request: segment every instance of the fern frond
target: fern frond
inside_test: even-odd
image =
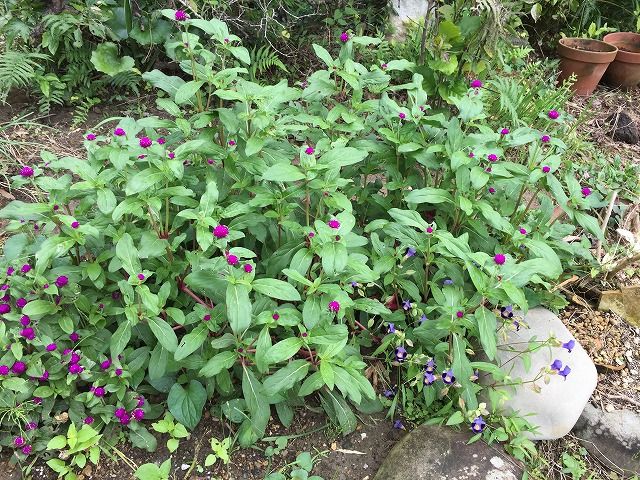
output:
[[[121,72],[109,78],[110,85],[120,90],[129,90],[133,92],[137,95],[139,94],[139,89],[141,81],[141,76],[131,71],[124,71],[126,72]]]
[[[0,100],[4,103],[10,90],[14,88],[24,88],[33,84],[36,79],[37,73],[45,62],[49,60],[48,55],[32,52],[12,51],[10,50],[0,54]]]
[[[263,74],[272,68],[275,67],[281,71],[288,72],[286,67],[279,57],[277,53],[272,49],[270,45],[264,45],[260,48],[254,47],[250,53],[251,59],[251,64],[249,70],[250,76],[253,81],[256,77]]]
[[[100,104],[101,102],[100,98],[94,97],[90,97],[83,100],[75,107],[73,115],[72,123],[72,127],[76,127],[86,122],[87,120],[89,111],[96,105]]]

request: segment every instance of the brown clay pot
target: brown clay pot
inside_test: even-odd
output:
[[[602,80],[608,85],[618,88],[628,88],[640,84],[640,34],[628,32],[618,32],[606,35],[603,40],[608,43],[618,47],[618,52],[614,61],[610,64]]]
[[[559,81],[561,82],[575,74],[578,80],[571,87],[578,96],[588,96],[594,91],[610,63],[614,60],[618,51],[617,47],[602,41],[580,38],[564,38],[559,41],[558,53],[561,58]]]

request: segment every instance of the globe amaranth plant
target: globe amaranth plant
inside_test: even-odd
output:
[[[505,377],[495,363],[498,325],[513,325],[513,318],[502,319],[499,308],[514,305],[521,309],[557,299],[546,287],[578,259],[591,261],[587,241],[568,243],[562,240],[580,225],[593,236],[602,237],[597,222],[587,212],[603,200],[579,183],[563,163],[564,142],[554,136],[564,116],[556,112],[539,112],[546,129],[492,125],[486,116],[482,81],[475,81],[464,95],[455,99],[456,113],[431,115],[422,79],[411,61],[397,60],[369,68],[354,60],[354,51],[377,40],[344,33],[337,59],[321,46],[313,47],[326,66],[296,86],[256,84],[245,80],[244,52],[221,21],[190,20],[184,13],[168,11],[182,29],[173,43],[188,59],[180,67],[199,76],[197,81],[163,76],[167,94],[157,100],[172,118],[109,119],[109,129],[86,134],[86,158],[61,157],[42,151],[42,164],[29,166],[13,179],[16,185],[32,184],[42,192],[40,203],[12,202],[0,212],[12,234],[4,246],[0,322],[2,401],[21,421],[4,423],[0,444],[9,448],[18,434],[33,450],[15,449],[18,458],[45,449],[47,438],[65,428],[51,417],[65,413],[74,425],[89,424],[98,431],[124,430],[133,443],[152,450],[156,443],[141,421],[162,416],[163,404],[190,431],[199,423],[206,402],[238,426],[237,441],[248,446],[263,436],[274,406],[281,423],[290,425],[294,407],[317,400],[345,433],[357,426],[352,407],[368,412],[380,406],[366,373],[363,353],[397,367],[398,394],[421,393],[426,399],[454,406],[472,430],[489,436],[478,376],[494,377],[496,385]],[[393,83],[396,70],[411,76],[410,83]],[[572,223],[551,215],[560,206]],[[35,422],[39,428],[26,431],[26,422]]]

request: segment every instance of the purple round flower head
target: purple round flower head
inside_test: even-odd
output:
[[[490,162],[497,162],[498,158],[498,156],[496,154],[492,153],[488,155],[487,158]]]
[[[416,253],[416,249],[412,247],[409,247],[407,250],[405,255],[408,257],[411,257],[415,255]]]
[[[426,320],[427,322],[427,318],[425,314],[422,314],[419,320],[420,324],[424,323]]]
[[[479,416],[474,419],[471,423],[471,427],[472,431],[476,433],[480,433],[485,429],[486,425],[485,421],[483,420],[482,416]]]
[[[433,233],[433,227],[426,227],[428,228],[424,231],[428,233]]]
[[[485,170],[485,172],[490,173],[492,172],[492,168],[491,167],[487,167]]]
[[[97,397],[103,397],[105,394],[106,393],[104,388],[102,387],[97,387],[93,390],[93,394]]]
[[[305,154],[309,155],[313,155],[315,151],[314,148],[310,147],[307,147],[305,150]]]
[[[137,399],[137,407],[143,407],[145,403],[145,398],[143,396],[139,396]]]
[[[215,161],[212,159],[207,159],[207,163],[210,165],[214,165]]]
[[[436,380],[436,377],[430,372],[425,372],[423,376],[423,384],[426,386],[432,385]]]
[[[32,445],[24,445],[26,446],[22,447],[21,451],[24,455],[28,455],[31,454],[32,450]]]
[[[431,359],[426,363],[425,367],[425,371],[429,373],[434,373],[437,367],[437,366],[434,360],[432,359]]]
[[[121,376],[123,372],[124,371],[120,368],[116,368],[118,369],[115,369],[115,375],[117,376]]]
[[[7,293],[2,298],[1,296],[0,301],[7,302],[11,300],[11,296]]]
[[[511,319],[513,316],[513,309],[512,305],[509,305],[501,307],[501,317],[505,319]]]
[[[470,82],[470,87],[473,88],[481,88],[483,85],[482,81],[479,80],[479,79],[475,79]]]
[[[136,419],[134,420],[140,421],[144,419],[144,410],[140,408],[138,408],[133,411],[133,417]]]
[[[24,166],[20,171],[20,176],[24,177],[25,178],[29,178],[29,177],[33,176],[34,172],[33,168],[32,168],[28,166]]]
[[[103,361],[100,363],[100,368],[103,370],[107,370],[111,365],[111,361],[112,360],[108,359]]]
[[[34,340],[35,338],[35,331],[32,327],[28,327],[23,329],[20,331],[20,336],[28,340]]]
[[[43,399],[40,397],[38,397],[34,396],[32,400],[33,400],[34,404],[38,405],[42,404]]]
[[[545,173],[549,173],[551,169],[550,167],[545,165],[545,166],[542,167],[542,172]]]
[[[230,265],[234,266],[238,265],[239,261],[238,257],[236,255],[230,254],[227,257],[227,263]]]
[[[26,264],[21,267],[21,272],[24,273],[28,273],[32,268],[29,264]]]
[[[115,417],[119,419],[122,418],[128,417],[128,414],[125,408],[119,407],[121,408],[117,408],[114,413]]]
[[[38,424],[35,422],[29,422],[25,425],[25,429],[29,431],[35,430],[38,428]]]
[[[555,110],[550,110],[548,113],[548,117],[553,120],[559,118],[559,112]]]
[[[74,229],[77,229],[80,225],[78,221],[75,221],[71,223],[71,227]]]
[[[173,152],[169,152],[168,154],[168,158],[170,159],[174,159],[175,157],[175,153]],[[183,163],[185,165],[189,165],[189,163],[186,159]]]
[[[398,362],[403,363],[407,356],[407,351],[404,347],[400,346],[395,349],[395,360]]]
[[[41,381],[47,381],[49,378],[49,371],[45,370],[42,375],[39,379]]]
[[[215,227],[214,226],[213,234],[215,237],[219,239],[227,237],[229,233],[229,228],[225,225],[220,224]]]
[[[11,307],[9,304],[3,303],[4,304],[0,304],[0,315],[10,313],[11,309]]]
[[[24,438],[20,436],[19,436],[15,438],[13,443],[15,447],[22,447],[26,443]]]
[[[55,283],[57,287],[63,287],[67,285],[68,283],[68,277],[63,275],[56,277]]]
[[[234,146],[236,145],[236,141],[232,139],[228,141],[228,145],[230,146]]]
[[[342,32],[339,38],[340,40],[340,42],[345,43],[349,40],[349,34],[346,32]]]
[[[549,135],[543,135],[540,140],[541,140],[542,143],[546,143],[550,142],[551,139]]]
[[[167,142],[166,141],[164,137],[160,137],[156,140],[159,145],[163,145]]]
[[[553,371],[554,370],[558,371],[562,369],[562,364],[561,360],[557,359],[555,359],[551,365],[550,367]]]
[[[121,295],[120,291],[115,291],[111,293],[112,299],[117,300],[119,299]]]
[[[332,219],[327,222],[327,223],[330,228],[335,229],[339,229],[341,225],[339,221],[336,219]]]
[[[0,288],[1,291],[5,291],[9,289],[9,285],[7,284],[3,284]]]
[[[449,286],[454,284],[453,280],[449,279],[445,279],[444,281],[443,279],[443,285],[445,286]]]
[[[406,114],[402,112],[400,112],[399,115],[398,115],[401,120],[404,120],[406,118]]]
[[[80,338],[79,334],[77,332],[73,332],[69,335],[69,339],[74,342],[77,342]]]
[[[563,370],[558,371],[558,374],[563,377],[566,381],[566,377],[571,373],[571,369],[569,366],[565,366]]]
[[[315,236],[315,232],[309,232],[308,235],[309,238],[313,238]]]
[[[402,306],[402,308],[406,311],[410,310],[412,307],[411,301],[409,300],[404,300]]]
[[[45,347],[46,351],[51,352],[56,350],[57,349],[57,345],[54,343],[50,343]]]
[[[328,307],[329,311],[333,313],[337,313],[340,309],[340,306],[339,302],[338,302],[334,300],[334,301],[329,302]]]
[[[456,313],[456,317],[459,318],[463,318],[464,316],[464,312],[462,311],[457,311]]]
[[[12,267],[8,267],[6,273],[7,276],[11,276],[15,271],[16,270]]]
[[[27,367],[26,363],[21,361],[15,361],[11,368],[12,372],[18,375],[22,374],[26,371]]]
[[[80,365],[76,363],[72,364],[70,364],[68,368],[69,373],[74,374],[79,374],[83,372],[84,370],[84,368]]]
[[[388,64],[386,63],[382,63],[381,65],[381,69],[384,70],[386,70],[388,68]],[[422,110],[422,107],[421,108]]]
[[[115,129],[113,133],[116,136],[125,136],[126,134],[125,130],[119,127]]]
[[[506,256],[503,254],[499,253],[494,256],[494,262],[498,265],[503,265],[506,261]]]
[[[8,366],[6,365],[0,365],[0,374],[1,376],[5,376],[9,374],[10,370]]]
[[[130,418],[128,417],[121,417],[119,420],[120,424],[124,425],[128,425],[130,422]]]
[[[570,353],[571,353],[576,344],[575,340],[572,339],[562,344],[562,348],[565,348]]]
[[[525,235],[527,234],[527,230],[526,229],[521,227],[520,229],[519,227],[519,233],[523,234],[521,235]]]
[[[26,299],[21,297],[16,300],[16,306],[19,308],[24,308],[28,302],[27,301]]]
[[[388,331],[388,333],[392,334],[396,332],[395,325],[394,323],[389,323],[387,331]]]
[[[64,356],[68,355],[72,353],[72,349],[66,348],[65,350],[64,348],[62,355],[63,353],[63,357]]]
[[[94,418],[92,416],[88,416],[84,419],[83,423],[87,425],[90,425],[94,423]]]
[[[145,137],[140,138],[139,143],[140,147],[144,148],[148,148],[152,146],[152,140],[148,137],[145,136]]]
[[[488,191],[490,194],[494,194],[496,191],[497,190],[493,187],[489,187]]]
[[[245,264],[243,267],[244,271],[247,273],[251,273],[253,270],[253,266],[250,264]]]
[[[137,278],[141,281],[145,279],[145,275],[141,273],[140,272],[137,276]]]
[[[586,198],[587,196],[591,195],[592,192],[590,188],[588,187],[583,187],[581,190],[582,195]]]
[[[476,155],[472,152],[471,151],[468,155],[469,158],[474,158],[475,156]]]
[[[455,377],[453,372],[450,368],[449,370],[443,372],[442,375],[442,380],[445,384],[449,385],[454,383],[455,381]]]
[[[177,10],[175,13],[175,20],[180,22],[182,21],[186,21],[189,17],[187,13],[181,10]]]
[[[507,128],[503,128],[502,130],[501,128],[500,134],[503,135],[508,135],[510,132],[511,131]]]
[[[89,141],[93,141],[97,138],[95,134],[91,133],[88,133],[85,138]]]

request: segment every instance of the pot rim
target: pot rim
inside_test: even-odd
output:
[[[559,40],[558,47],[558,54],[562,57],[586,63],[601,64],[611,63],[616,57],[619,50],[615,45],[597,40],[574,37],[567,37]],[[574,40],[598,46],[604,49],[601,51],[591,51],[578,49],[566,44],[566,42]]]
[[[617,39],[620,37],[635,37],[638,45],[640,48],[640,34],[633,32],[615,32],[607,34],[603,37],[603,41],[617,47],[621,44],[627,43]],[[618,53],[614,61],[635,64],[640,64],[640,50],[633,52],[622,50],[618,47]]]

